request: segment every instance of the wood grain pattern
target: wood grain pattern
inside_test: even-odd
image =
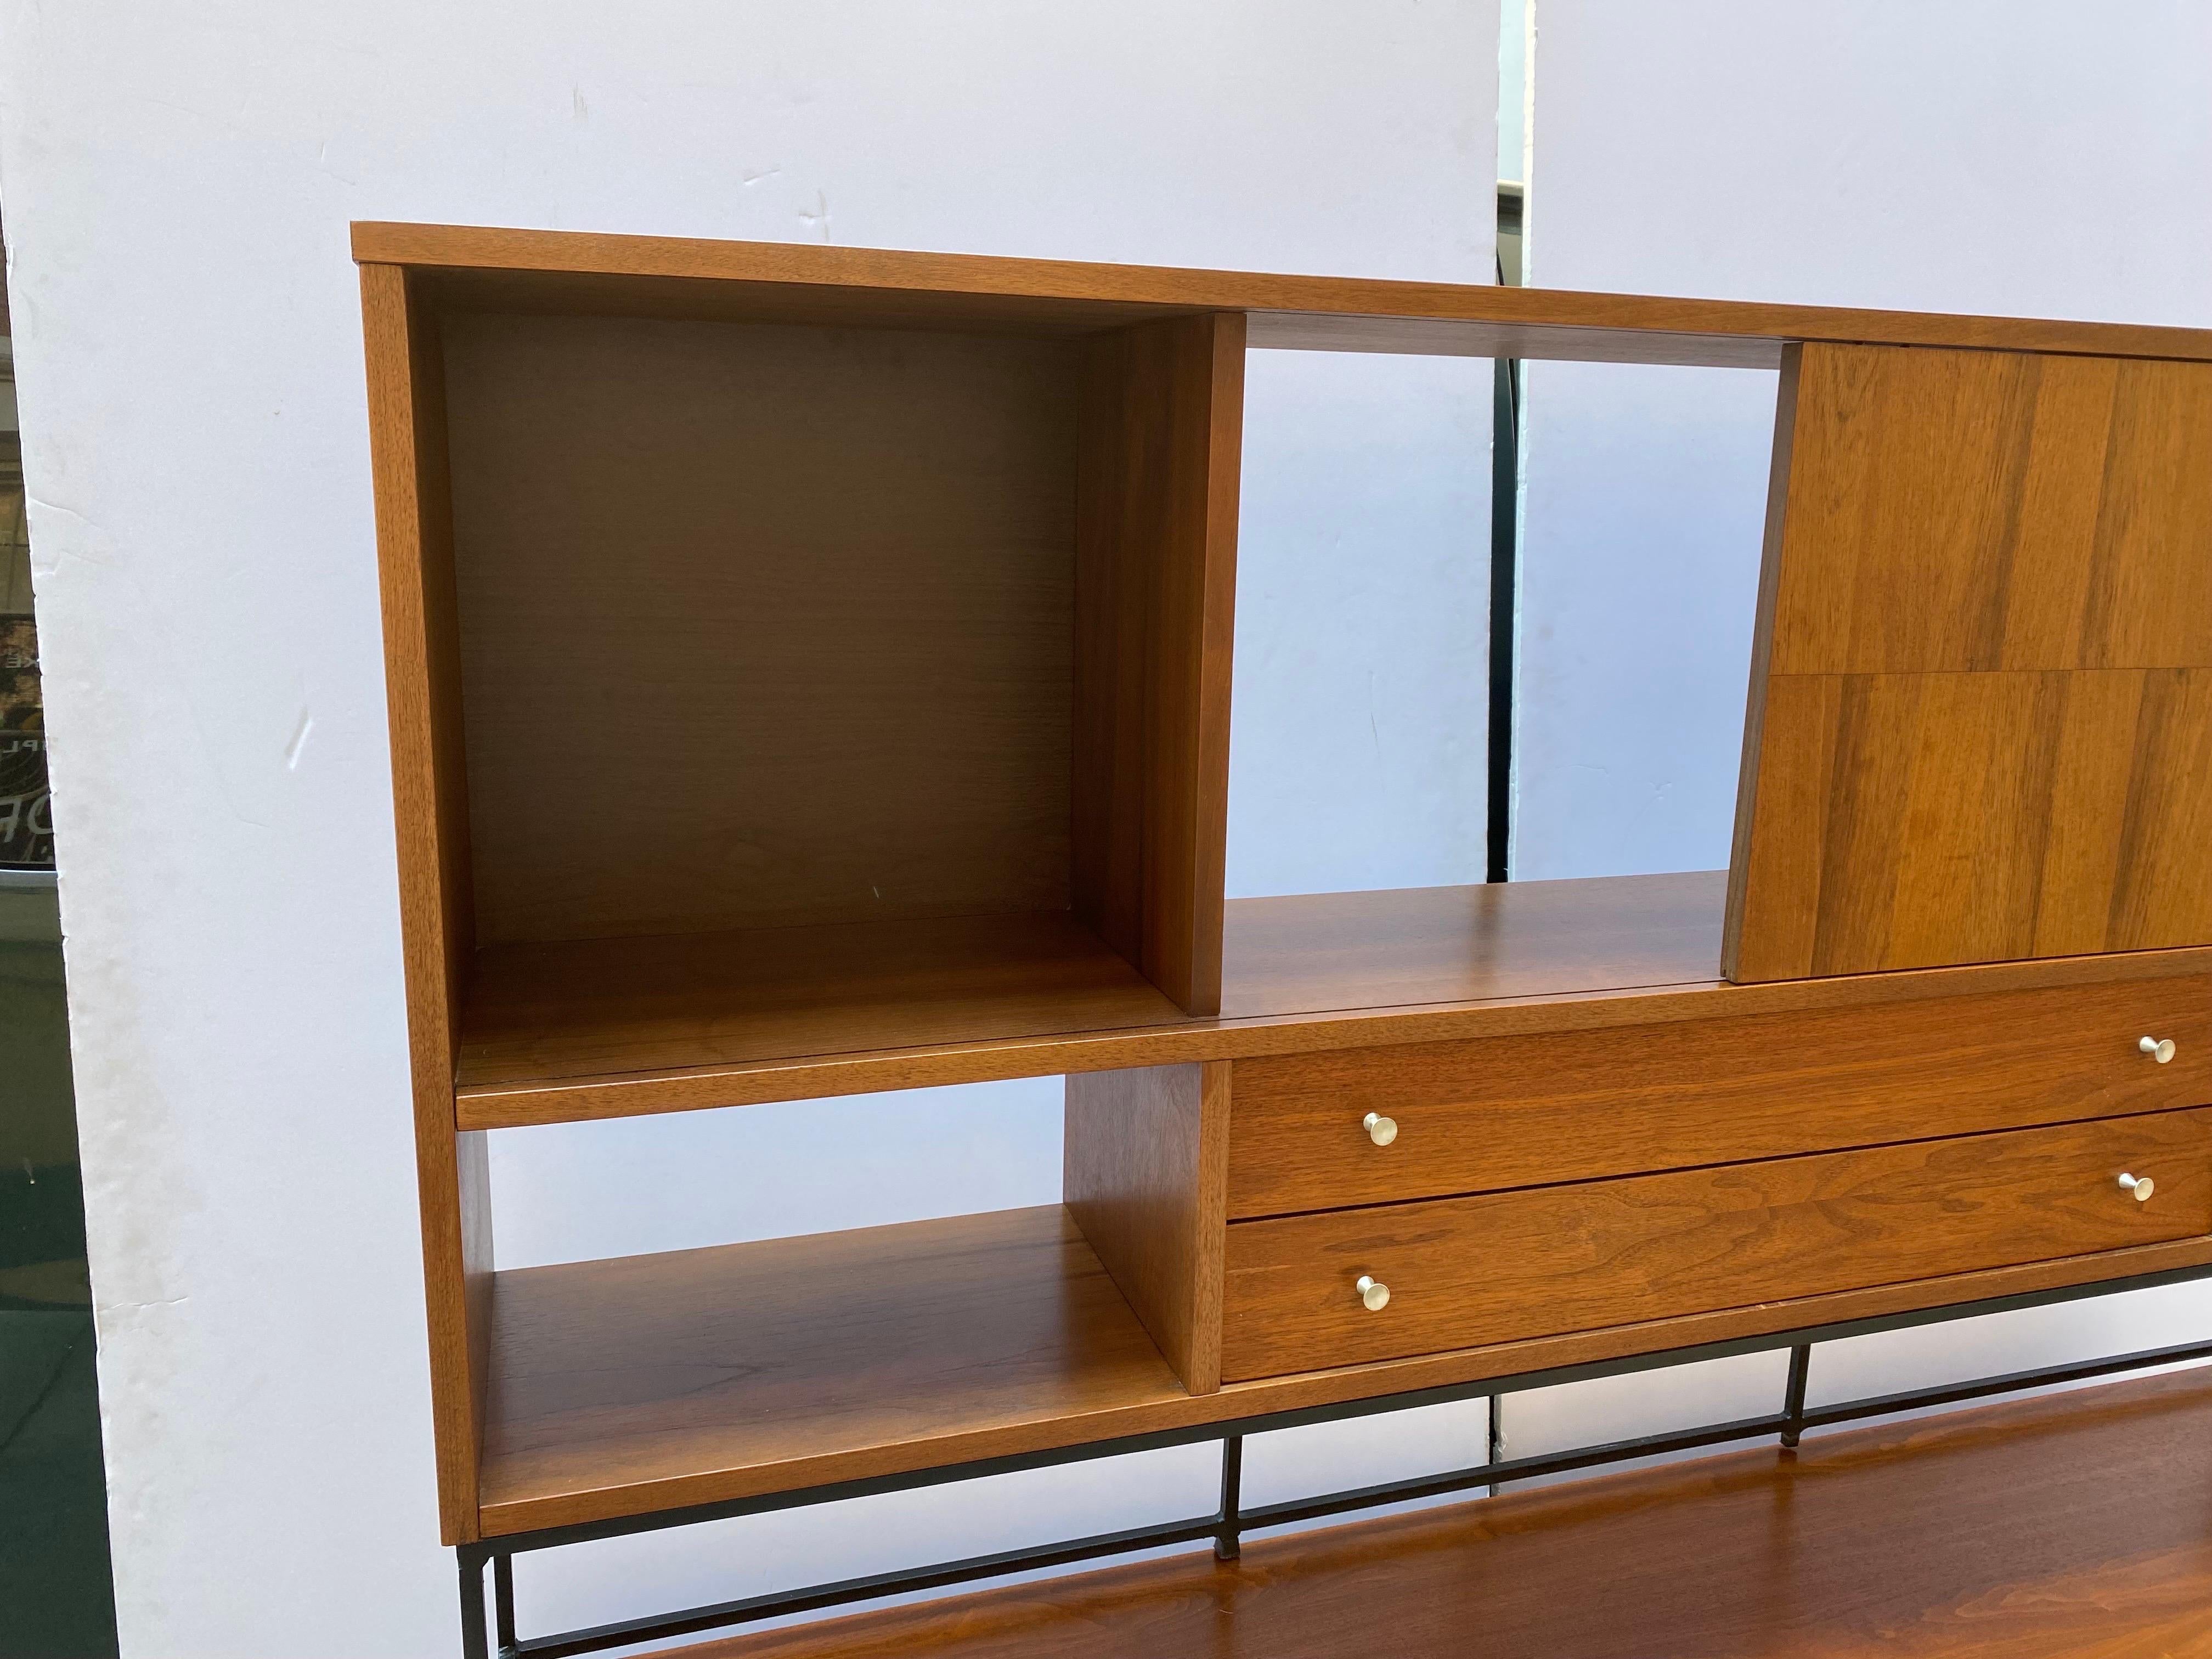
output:
[[[1220,1006],[1231,654],[1245,341],[1242,315],[1194,318],[1112,331],[1090,343],[1085,357],[1077,535],[1073,897],[1076,913],[1188,1013],[1212,1014]]]
[[[1740,981],[2203,943],[2212,932],[2212,368],[2191,363],[1805,345],[1776,443],[1788,475],[1771,509],[1725,969]]]
[[[474,1538],[484,1367],[481,1309],[492,1265],[489,1204],[481,1136],[456,1136],[453,1088],[459,1012],[474,939],[464,743],[459,720],[459,664],[446,461],[445,404],[439,333],[410,296],[407,275],[392,265],[365,264],[360,272],[383,624],[400,913],[441,1526],[448,1544]]]
[[[1078,362],[1073,346],[1041,341],[597,319],[467,317],[447,321],[478,929],[484,944],[1066,907],[1068,827]]]
[[[1547,1031],[1582,1031],[1813,1008],[1882,1008],[1954,994],[2166,979],[2212,970],[2212,950],[2163,951],[1771,984],[1657,983],[1676,973],[1709,973],[1721,877],[1501,884],[1479,900],[1455,888],[1396,894],[1233,902],[1229,908],[1230,985],[1253,983],[1259,995],[1231,998],[1235,1018],[1188,1019],[1092,936],[1063,917],[982,918],[640,941],[596,941],[489,950],[480,959],[464,1023],[458,1109],[463,1128],[491,1128],[1012,1078]],[[1409,959],[1437,952],[1419,981],[1443,1001],[1367,1006],[1363,998],[1403,994],[1394,939]],[[1259,946],[1282,954],[1272,970],[1251,952]],[[1256,927],[1243,927],[1245,906],[1257,907]]]
[[[1235,1223],[1229,1230],[1223,1342],[1224,1378],[1243,1379],[1889,1284],[2212,1234],[2212,1109],[2198,1109],[1411,1204]],[[1364,1273],[1391,1287],[1388,1307],[1370,1312],[1352,1288]],[[2154,1178],[2156,1196],[2140,1204],[2115,1182],[2124,1170]]]
[[[1130,1401],[1185,1397],[1184,1391],[1071,1220],[1056,1206],[501,1273],[495,1290],[492,1416],[483,1478],[486,1527],[495,1533],[542,1523],[548,1514],[626,1513],[662,1506],[659,1486],[707,1480],[724,1492],[781,1490],[832,1467],[853,1476],[986,1455],[998,1438],[1028,1427],[1079,1433],[1090,1413]]]
[[[1256,313],[1254,344],[1436,353],[1442,325],[1460,324],[1470,354],[1772,367],[1784,342],[1802,339],[2212,360],[2212,332],[2191,329],[1784,306],[1511,288],[1210,271],[768,243],[364,222],[351,228],[356,259],[414,265],[435,276],[445,304],[507,310],[534,303],[579,310],[715,307],[706,313],[842,321],[882,313],[899,325],[1087,331],[1194,312]]]
[[[1230,1018],[1256,1018],[1708,981],[1717,971],[1725,877],[1719,872],[1694,872],[1235,900],[1228,908],[1223,1014]]]
[[[1239,1218],[1432,1198],[2212,1103],[2212,977],[1929,999],[1877,1012],[1863,1008],[1790,1012],[1584,1033],[1547,1034],[1236,1060],[1228,1159],[1228,1214]],[[2176,1041],[2175,1059],[2160,1066],[2136,1048],[2147,1033]],[[1392,1145],[1375,1146],[1360,1126],[1370,1111],[1398,1124]]]
[[[1066,1084],[1063,1200],[1066,1208],[1187,1389],[1195,1395],[1219,1389],[1224,1182],[1230,1102],[1229,1066],[1214,1063],[1071,1075]]]
[[[1792,1453],[1767,1447],[1246,1544],[1239,1561],[1220,1565],[1201,1552],[686,1647],[685,1659],[1346,1659],[1376,1650],[1378,1630],[1399,1659],[1770,1659],[1782,1654],[1850,1659],[2168,1659],[2212,1653],[2212,1532],[2203,1496],[2212,1481],[2212,1383],[2197,1370],[1814,1437]]]
[[[489,945],[479,953],[463,1019],[459,1079],[464,1097],[529,1083],[945,1044],[1194,1024],[1116,952],[1069,915],[1042,913],[729,932],[717,934]],[[1252,1016],[1402,1001],[1524,995],[1712,975],[1719,877],[1616,878],[1595,887],[1558,883],[1240,902],[1232,911],[1233,1012]]]
[[[495,1288],[493,1421],[483,1477],[483,1531],[490,1536],[803,1486],[1496,1377],[2212,1262],[2212,1241],[2201,1237],[1789,1301],[1243,1382],[1198,1396],[1185,1391],[1058,1206],[1037,1210],[500,1274]]]
[[[466,1091],[533,1079],[601,1076],[671,1066],[741,1062],[1158,1024],[1179,1018],[1176,1008],[1123,959],[1066,914],[1042,912],[487,947],[480,955],[464,1020],[459,1086]]]
[[[1763,744],[1734,975],[1740,980],[1863,972],[2057,954],[2193,945],[2212,934],[2212,669],[1778,677],[1767,684]]]
[[[1802,348],[1773,628],[1773,674],[1890,674],[2038,669],[2190,667],[2212,665],[2212,365],[1979,351],[1959,352],[1812,345]]]

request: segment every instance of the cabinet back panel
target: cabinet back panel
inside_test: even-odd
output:
[[[612,318],[452,314],[444,319],[477,930],[483,943],[1061,908],[1068,902],[1077,361],[1070,342]]]

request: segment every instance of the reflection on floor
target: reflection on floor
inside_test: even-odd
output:
[[[927,1654],[935,1658],[1358,1659],[1749,1659],[1789,1655],[1967,1659],[2129,1659],[2212,1655],[2212,1370],[2198,1370],[1810,1439],[1796,1454],[1765,1448],[1252,1544],[1234,1566],[1194,1554],[688,1648],[685,1659],[861,1659]]]

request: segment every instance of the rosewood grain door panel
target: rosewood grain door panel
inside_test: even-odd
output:
[[[1267,1056],[1234,1061],[1228,1135],[1228,1215],[1244,1218],[1425,1199],[2212,1104],[2212,979],[2200,975],[1612,1028]],[[2174,1043],[2166,1064],[2139,1050],[2142,1036]]]
[[[1577,1331],[2097,1252],[2212,1232],[2212,1108],[1463,1198],[1234,1223],[1228,1228],[1222,1376],[1235,1381]],[[2154,1182],[2147,1202],[2118,1184],[2122,1174]]]
[[[2194,944],[2212,940],[2212,365],[1810,344],[1785,362],[1726,940],[1725,971],[1747,981]]]

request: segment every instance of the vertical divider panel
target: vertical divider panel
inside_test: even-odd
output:
[[[1070,1215],[1189,1394],[1216,1393],[1220,1384],[1231,1063],[1214,1062],[1072,1074],[1066,1079],[1063,1197]]]
[[[1077,915],[1189,1014],[1219,1012],[1227,809],[1230,692],[1246,321],[1242,313],[1223,312],[1121,329],[1100,336],[1087,347],[1079,444],[1074,731],[1072,808],[1073,905]]]
[[[456,1131],[454,1080],[459,1008],[474,945],[468,822],[442,364],[436,324],[399,266],[362,265],[365,358],[383,615],[404,969],[417,1157],[441,1528],[448,1544],[478,1537],[477,1479],[488,1367],[489,1304],[493,1262],[487,1152],[483,1133]]]

